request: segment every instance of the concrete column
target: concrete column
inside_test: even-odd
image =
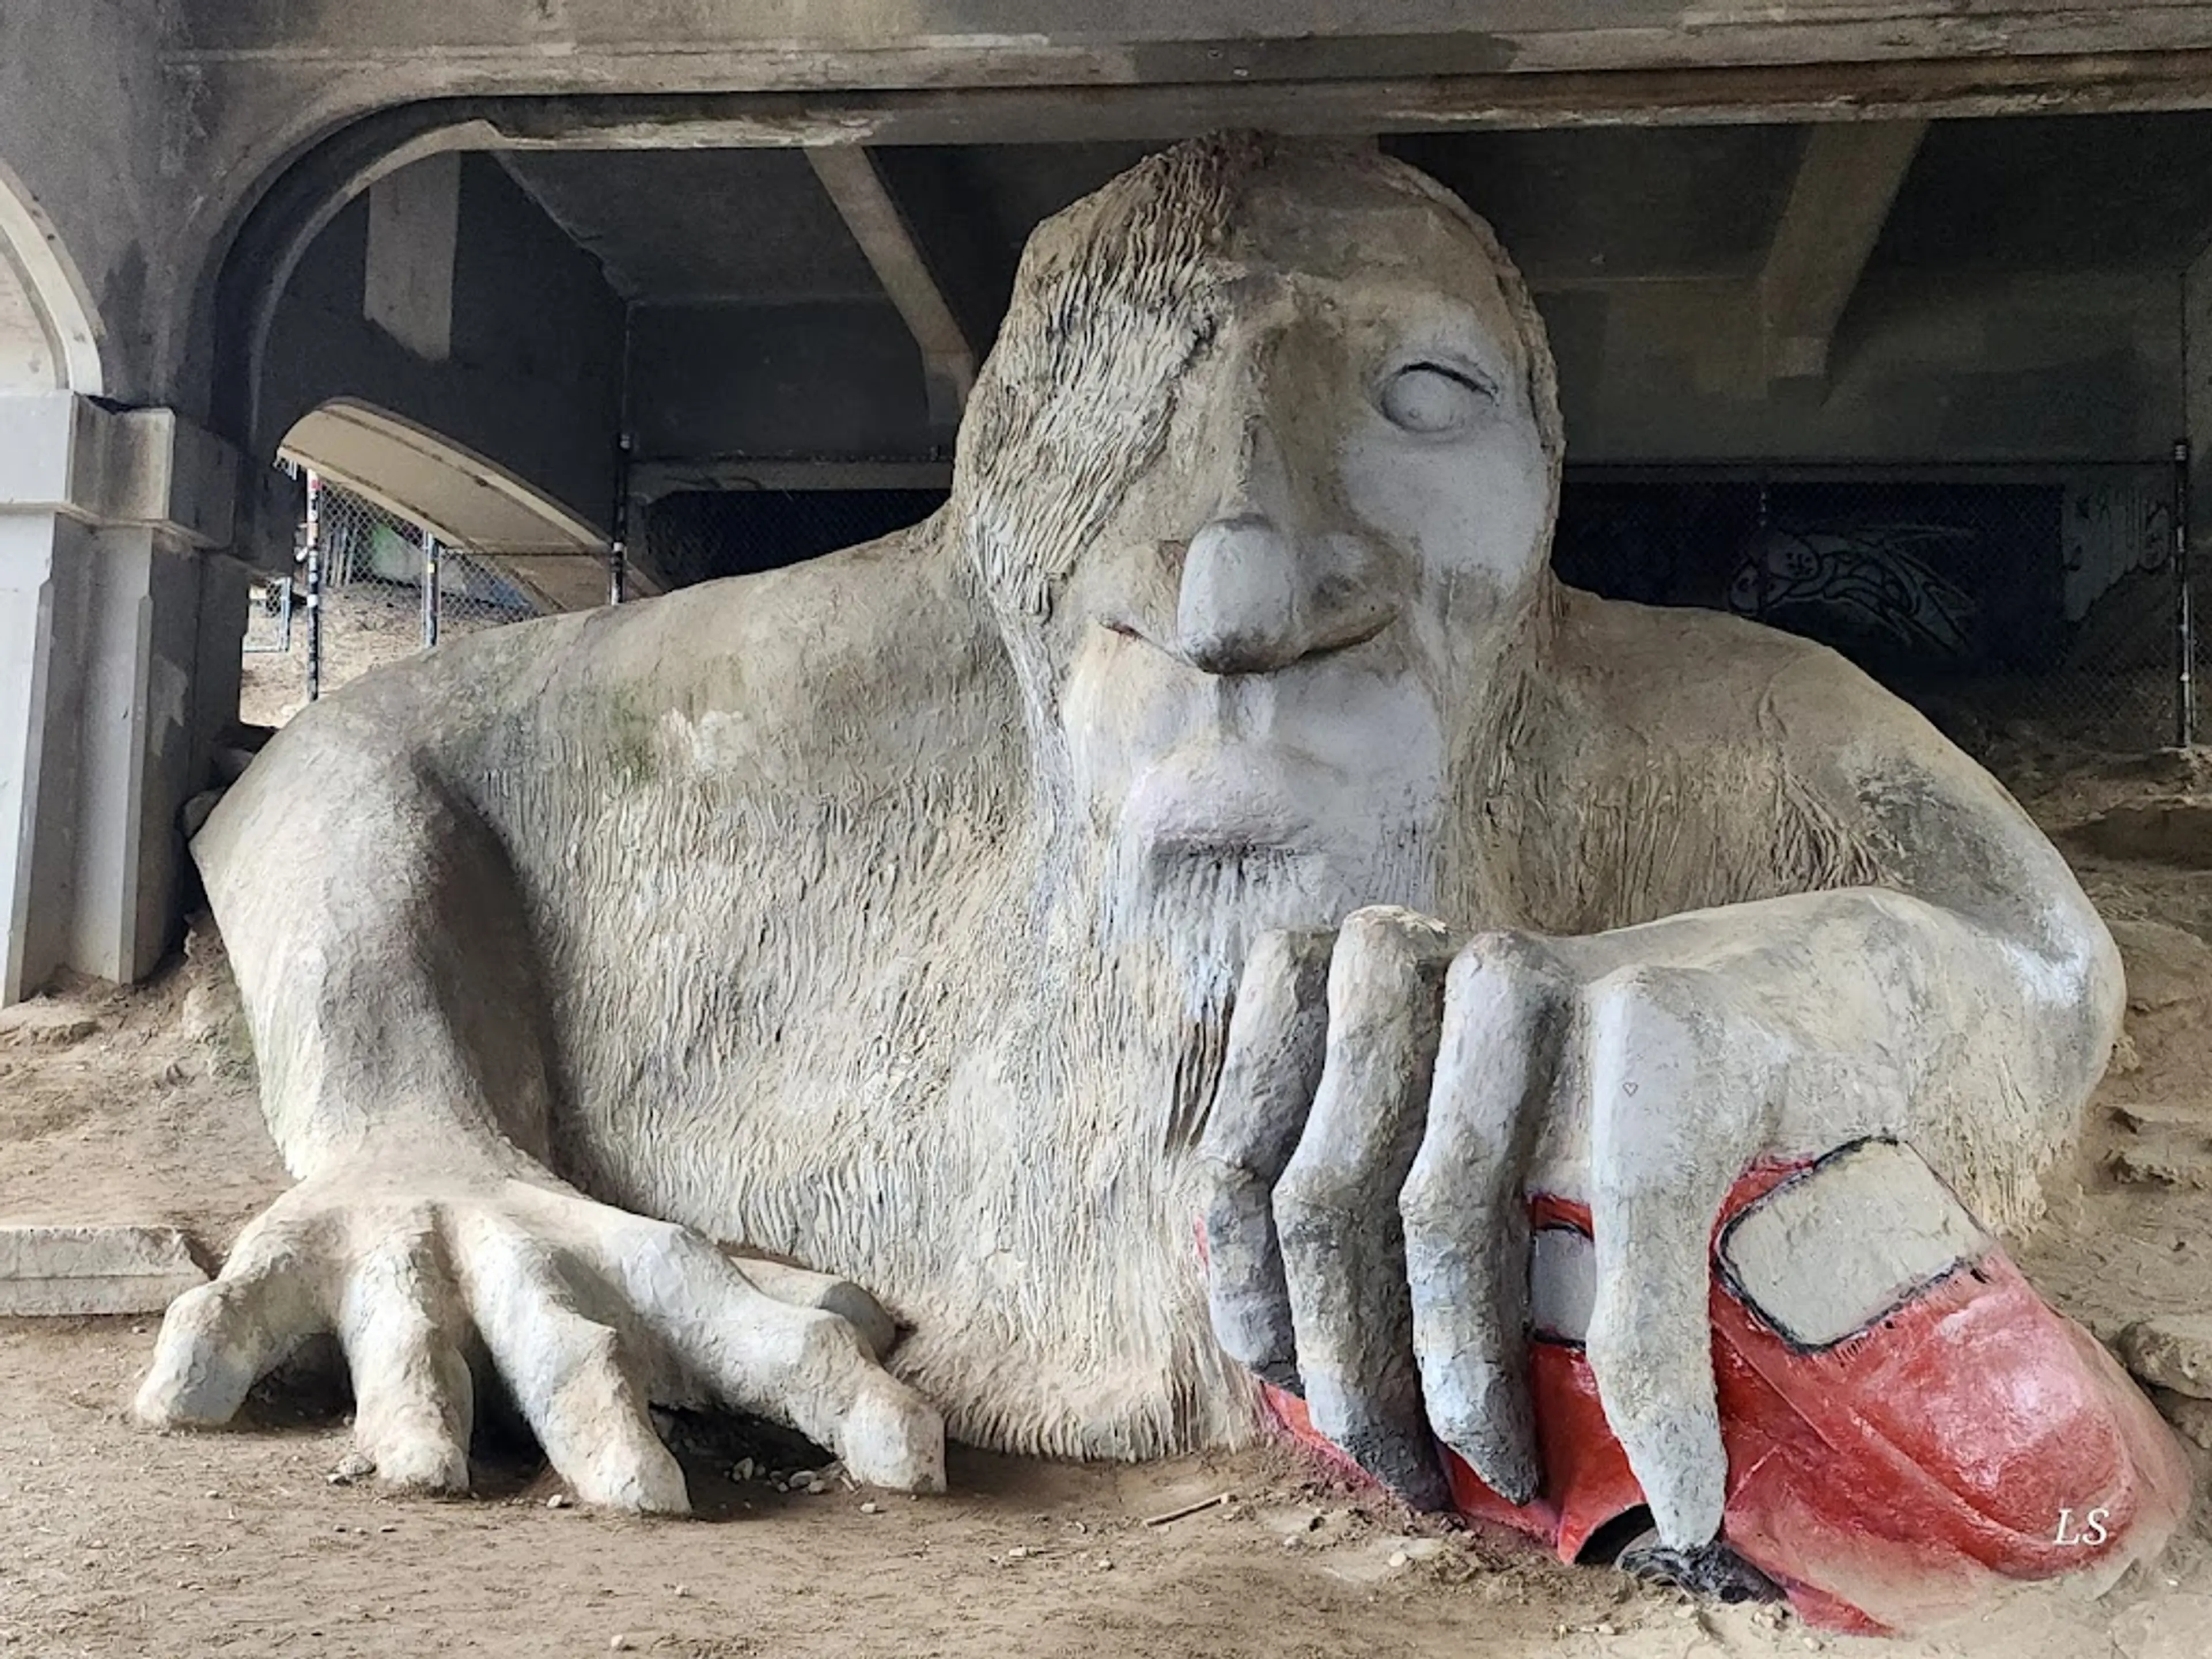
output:
[[[122,982],[143,976],[168,945],[181,868],[178,810],[199,781],[208,745],[201,730],[215,714],[195,705],[203,661],[221,659],[219,636],[227,630],[234,653],[243,626],[243,585],[228,564],[207,556],[229,542],[240,469],[235,453],[159,410],[114,411],[66,392],[0,398],[0,897],[6,903],[7,950],[0,971],[0,1003],[29,995],[64,968]]]

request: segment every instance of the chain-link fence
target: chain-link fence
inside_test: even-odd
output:
[[[442,542],[431,530],[354,492],[302,471],[298,474],[307,504],[292,572],[261,578],[252,591],[242,674],[241,718],[249,724],[281,725],[301,707],[382,663],[421,651],[440,640],[538,615],[540,602],[486,556]]]
[[[688,490],[660,496],[646,505],[639,520],[643,561],[672,586],[776,568],[869,541],[918,522],[940,506],[946,497],[942,489],[779,489]]]
[[[249,605],[243,650],[249,663],[255,656],[287,654],[292,649],[298,589],[289,576],[257,575],[249,590]]]
[[[2152,463],[2043,474],[1955,471],[1948,476],[1824,471],[1765,476],[1681,470],[1571,475],[1565,491],[1554,564],[1567,581],[1615,598],[1726,610],[1832,644],[1920,708],[1972,754],[1998,761],[2008,744],[2051,744],[2136,755],[2176,742],[2179,684],[2175,466]]]

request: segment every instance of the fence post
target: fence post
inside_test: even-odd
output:
[[[323,663],[323,561],[321,542],[322,483],[319,475],[313,469],[307,471],[307,507],[303,550],[307,617],[307,694],[309,702],[319,701]]]
[[[626,432],[618,437],[615,495],[612,511],[608,559],[609,604],[617,605],[624,602],[626,596],[626,560],[629,524],[630,462],[634,441]]]
[[[2178,667],[2176,685],[2175,734],[2176,746],[2186,750],[2194,745],[2195,711],[2193,673],[2195,652],[2191,561],[2190,500],[2189,474],[2191,451],[2188,439],[2177,440],[2173,447],[2173,556]]]
[[[418,526],[422,549],[421,584],[421,607],[422,644],[427,650],[438,643],[441,611],[440,543],[434,533],[426,526]]]

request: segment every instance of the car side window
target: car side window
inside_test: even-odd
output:
[[[1868,1139],[1838,1149],[1778,1185],[1729,1221],[1717,1248],[1722,1280],[1749,1309],[1794,1346],[1805,1351],[1825,1350],[1856,1335],[1990,1252],[1994,1243],[1932,1170],[1911,1149],[1890,1139]]]
[[[1579,1347],[1586,1341],[1594,1303],[1595,1279],[1593,1242],[1588,1234],[1571,1225],[1555,1224],[1534,1231],[1531,1243],[1529,1308],[1532,1333],[1537,1339]]]

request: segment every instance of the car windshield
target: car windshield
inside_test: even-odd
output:
[[[1779,1185],[1738,1215],[1723,1231],[1719,1251],[1723,1278],[1749,1307],[1790,1343],[1807,1351],[1829,1347],[1858,1333],[1993,1248],[1988,1237],[1917,1154],[1893,1140],[1867,1140],[1840,1149]]]

